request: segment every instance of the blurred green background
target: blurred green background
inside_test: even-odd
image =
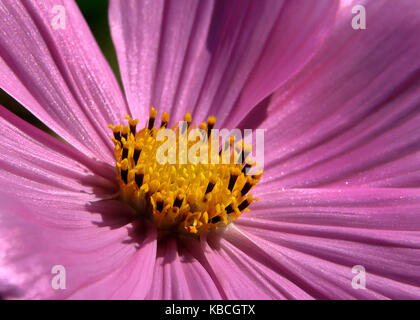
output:
[[[108,7],[108,0],[76,0],[83,15],[88,23],[91,30],[97,42],[117,77],[118,81],[120,80],[117,61],[110,34],[108,23],[107,11]],[[49,129],[44,126],[37,118],[30,113],[20,104],[2,90],[0,88],[0,104],[27,121],[47,132],[52,133]]]

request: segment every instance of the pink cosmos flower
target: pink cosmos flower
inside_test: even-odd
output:
[[[46,0],[40,1],[2,1],[0,5],[0,86],[64,140],[57,140],[0,107],[0,293],[4,298],[137,299],[349,299],[420,298],[420,41],[420,2],[415,0],[351,1],[186,1],[110,1],[109,19],[124,87],[124,95],[76,5],[72,1]],[[221,128],[265,128],[265,174],[252,193],[260,200],[250,205],[250,210],[226,228],[203,235],[199,240],[180,237],[159,238],[154,224],[133,217],[133,208],[115,198],[119,190],[115,177],[114,148],[107,125],[122,123],[126,114],[139,119],[142,126],[146,123],[150,105],[170,113],[173,124],[189,111],[197,124],[214,114]],[[367,30],[354,30],[351,24],[352,6],[363,3],[367,14]],[[66,289],[55,290],[51,284],[53,266],[64,265],[66,272]],[[366,288],[353,288],[353,266],[362,266],[366,272]],[[65,28],[53,28],[52,22],[57,4],[65,9]]]

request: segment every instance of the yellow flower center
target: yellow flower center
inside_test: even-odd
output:
[[[172,232],[179,234],[198,236],[204,232],[226,226],[237,219],[244,212],[249,211],[248,206],[255,200],[249,192],[261,178],[262,171],[257,171],[252,174],[248,174],[255,164],[250,157],[251,147],[240,141],[236,145],[233,136],[219,148],[219,137],[213,140],[212,130],[216,121],[216,117],[209,117],[207,123],[200,124],[198,128],[191,124],[191,115],[187,113],[183,122],[178,122],[174,127],[167,129],[170,114],[163,112],[160,128],[155,128],[156,110],[151,107],[149,120],[146,127],[137,132],[138,119],[133,120],[127,115],[128,125],[110,125],[113,131],[114,152],[116,160],[117,179],[120,189],[120,198],[135,208],[138,216],[146,218],[153,222],[158,230]],[[170,152],[177,163],[162,162],[157,155],[168,156]],[[161,134],[169,132],[174,136],[172,145],[169,138],[161,139]],[[189,161],[198,155],[208,161]],[[213,162],[215,151],[217,163]],[[184,163],[178,159],[187,159]],[[197,138],[191,140],[192,136]]]

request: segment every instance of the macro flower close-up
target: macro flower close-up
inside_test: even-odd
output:
[[[420,299],[420,0],[109,0],[107,10],[109,30],[119,66],[111,67],[75,0],[0,0],[0,87],[9,100],[24,107],[34,120],[28,121],[7,104],[0,107],[0,299],[129,299],[164,300],[199,299],[208,300],[323,299]],[[227,139],[215,149],[216,132],[234,130],[251,132],[251,140]],[[228,159],[228,163],[195,163],[197,153],[204,159]],[[157,154],[168,160],[173,155],[176,163],[161,163]],[[171,146],[160,154],[163,145]]]

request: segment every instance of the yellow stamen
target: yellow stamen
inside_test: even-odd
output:
[[[169,121],[169,113],[165,112],[163,112],[161,122],[161,127],[162,127],[166,128]]]
[[[198,142],[194,139],[190,141],[177,126],[167,129],[170,114],[163,112],[161,119],[162,123],[158,129],[154,127],[157,111],[151,107],[149,119],[145,127],[137,132],[136,127],[139,121],[126,115],[128,125],[108,126],[113,129],[114,152],[116,160],[117,179],[120,189],[120,198],[136,209],[137,215],[149,219],[159,230],[173,232],[178,234],[198,236],[202,233],[224,227],[234,221],[244,212],[249,211],[248,206],[255,200],[249,192],[260,180],[263,171],[257,172],[250,176],[246,175],[247,171],[255,164],[249,156],[251,148],[239,141],[239,148],[233,148],[230,158],[231,162],[226,164],[222,162],[222,152],[214,154],[220,159],[218,164],[211,164],[211,155],[212,139],[208,138]],[[169,130],[173,132],[176,139],[176,145],[172,147],[176,150],[176,159],[180,159],[186,151],[181,150],[181,144],[186,142],[187,150],[197,143],[200,147],[198,152],[207,151],[208,163],[162,163],[157,160],[157,150],[165,141],[160,141],[156,138],[161,130]],[[192,117],[188,112],[183,119],[187,122],[188,134],[194,134],[196,130],[202,129],[209,134],[216,122],[216,117],[210,117],[195,130],[191,125]],[[234,137],[230,137],[227,145],[221,146],[221,151],[234,145]],[[239,156],[243,157],[241,161],[232,161]]]

